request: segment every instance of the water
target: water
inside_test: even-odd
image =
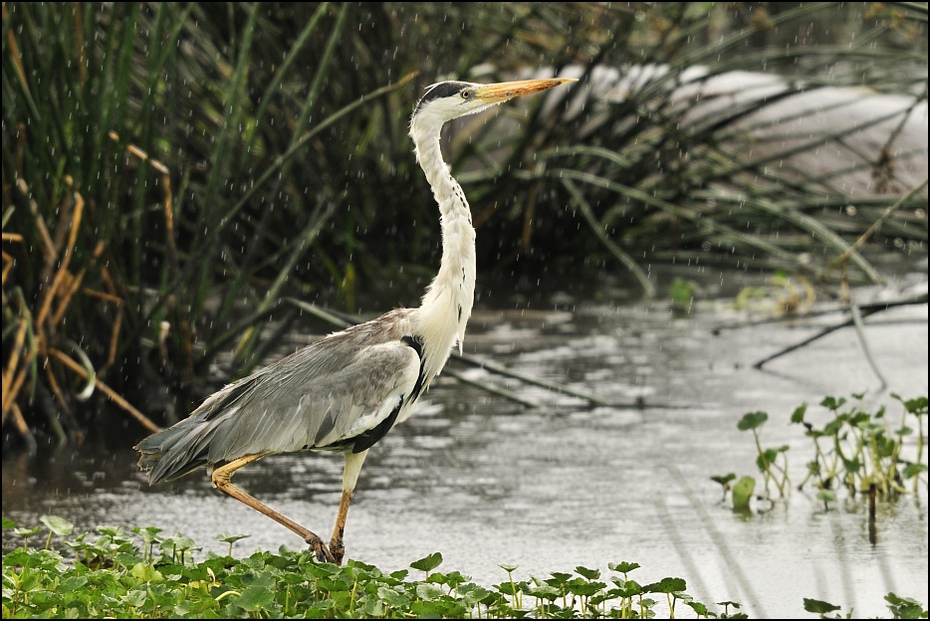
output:
[[[708,605],[727,599],[740,602],[751,617],[793,618],[803,614],[803,597],[827,600],[858,616],[886,616],[883,596],[890,591],[928,603],[928,542],[926,474],[919,495],[879,509],[875,543],[870,543],[866,514],[859,501],[843,501],[827,512],[809,488],[769,507],[759,501],[748,518],[731,511],[713,474],[757,475],[752,437],[735,426],[745,412],[764,410],[771,415],[761,434],[766,448],[787,444],[791,480],[799,482],[813,454],[809,439],[787,419],[798,404],[810,403],[810,414],[826,421],[827,414],[815,405],[825,396],[866,392],[866,406],[887,405],[896,418],[900,411],[889,391],[908,398],[928,394],[927,306],[905,307],[868,317],[866,335],[875,363],[891,386],[883,392],[854,332],[846,328],[756,370],[752,363],[845,318],[838,315],[719,331],[713,328],[748,319],[720,304],[699,308],[690,319],[677,316],[664,304],[619,305],[608,290],[578,298],[562,290],[512,311],[477,311],[470,324],[465,352],[620,405],[642,400],[658,407],[599,406],[453,362],[434,384],[416,414],[373,449],[363,470],[346,529],[347,555],[392,571],[435,551],[443,553],[445,571],[457,570],[488,587],[508,577],[499,564],[517,565],[516,580],[587,566],[609,575],[608,562],[633,561],[643,566],[629,576],[643,584],[672,575],[686,579],[689,593]],[[154,526],[190,537],[207,551],[227,552],[217,534],[249,534],[234,546],[234,555],[246,556],[256,549],[301,548],[293,533],[211,488],[207,477],[196,474],[172,484],[148,488],[135,471],[136,454],[127,448],[89,456],[86,451],[61,453],[51,460],[8,456],[3,463],[3,513],[23,525],[34,525],[41,514],[55,514],[74,522],[81,531],[101,525]],[[328,538],[339,502],[341,457],[312,454],[269,458],[238,472],[235,480],[261,500]],[[531,409],[450,377],[453,370],[472,380],[491,382],[541,405]],[[926,270],[915,279],[926,284]],[[4,547],[14,537],[4,532]]]

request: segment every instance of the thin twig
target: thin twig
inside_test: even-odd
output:
[[[711,331],[715,335],[725,330],[752,328],[779,322],[796,321],[824,315],[834,314],[847,311],[849,306],[844,305],[840,307],[819,308],[815,311],[808,311],[801,314],[795,314],[789,313],[757,320],[715,326]],[[928,293],[924,293],[911,297],[859,305],[860,311],[886,310],[895,307],[928,303]]]
[[[453,353],[449,357],[458,362],[486,370],[491,373],[515,379],[527,384],[536,385],[554,393],[562,394],[583,400],[594,406],[601,406],[626,409],[633,408],[669,408],[686,407],[667,404],[647,404],[643,399],[628,403],[610,402],[588,393],[584,393],[559,384],[543,380],[511,370],[498,364],[469,355]],[[359,322],[355,319],[330,310],[323,310],[312,304],[293,298],[285,298],[286,302],[293,304],[323,320],[343,328]],[[539,407],[536,403],[526,400],[509,391],[497,388],[476,380],[463,378],[460,374],[452,372],[453,377],[461,380],[529,407]]]
[[[855,319],[852,318],[835,325],[827,327],[820,332],[802,341],[784,349],[755,363],[752,368],[761,369],[763,365],[773,360],[805,346],[831,333],[848,326],[855,325]],[[900,301],[884,303],[876,303],[859,306],[860,319],[896,306],[907,304],[927,303],[928,298],[927,294],[923,294],[911,299]]]
[[[897,209],[907,202],[925,187],[929,184],[927,178],[923,182],[912,188],[910,192],[888,207],[876,221],[843,253],[833,261],[834,265],[845,263],[856,250],[863,245],[879,226]]]
[[[460,372],[456,371],[446,371],[446,373],[463,383],[468,384],[522,405],[528,408],[539,408],[539,403],[524,398],[511,391],[499,387],[492,384],[471,378]]]

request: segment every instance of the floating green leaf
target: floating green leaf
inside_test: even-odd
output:
[[[600,570],[587,568],[582,566],[577,566],[575,569],[576,572],[589,580],[597,580],[600,576]]]
[[[73,531],[73,523],[56,516],[44,515],[40,517],[40,521],[54,534],[60,536],[65,536],[70,535]]]
[[[733,487],[732,496],[734,509],[745,510],[749,508],[750,501],[752,497],[755,485],[755,478],[748,476],[742,476]]]
[[[410,567],[414,569],[420,570],[428,573],[440,565],[443,560],[441,553],[435,552],[425,557],[411,563]]]
[[[246,588],[241,594],[236,603],[245,610],[252,612],[257,612],[267,609],[274,599],[274,594],[269,588],[262,586],[252,586]]]
[[[737,428],[742,431],[756,429],[762,426],[768,420],[768,413],[761,411],[756,412],[746,413],[740,420],[737,425]]]
[[[644,592],[663,593],[669,594],[671,593],[682,592],[686,590],[686,581],[681,578],[677,578],[667,577],[658,582],[653,583],[643,587]]]
[[[809,612],[823,615],[840,609],[840,606],[835,605],[824,601],[808,598],[804,598],[803,603],[804,609]]]

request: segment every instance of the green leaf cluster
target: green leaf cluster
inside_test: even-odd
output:
[[[410,564],[411,568],[425,573],[421,581],[410,577],[407,569],[387,573],[370,564],[350,559],[344,567],[316,561],[311,553],[280,550],[277,554],[260,550],[242,559],[211,554],[203,561],[194,560],[195,543],[184,536],[162,537],[156,528],[135,528],[130,535],[118,528],[98,527],[96,536],[85,532],[65,541],[62,550],[52,550],[51,538],[70,535],[71,525],[63,519],[47,515],[40,520],[50,530],[45,548],[30,548],[28,539],[42,532],[42,527],[22,528],[4,516],[3,527],[23,537],[23,545],[3,554],[3,618],[412,618],[653,618],[664,612],[674,618],[678,603],[686,605],[698,618],[747,618],[737,602],[725,600],[710,606],[688,596],[686,580],[674,576],[643,584],[629,577],[641,565],[627,561],[607,564],[611,575],[605,577],[599,569],[577,566],[573,572],[553,572],[548,578],[514,581],[515,566],[501,565],[509,579],[490,587],[480,586],[458,571],[437,572],[444,559],[438,551]],[[885,598],[894,618],[927,618],[927,612],[919,602],[890,593]],[[840,608],[826,602],[804,599],[805,611],[823,613]],[[237,536],[223,535],[217,539],[233,543]],[[658,605],[664,596],[666,608]]]

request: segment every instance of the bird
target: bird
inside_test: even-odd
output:
[[[214,392],[185,418],[168,428],[151,434],[133,447],[139,454],[138,466],[150,485],[180,478],[204,467],[215,488],[258,511],[301,537],[319,562],[341,564],[345,554],[345,527],[349,508],[363,464],[371,447],[413,412],[414,405],[441,371],[456,345],[461,354],[465,329],[473,308],[476,279],[476,235],[467,198],[441,155],[441,130],[452,119],[479,113],[506,101],[547,90],[576,79],[557,77],[482,84],[462,81],[441,81],[428,86],[415,106],[408,125],[416,159],[422,169],[440,211],[442,250],[439,269],[416,308],[395,308],[378,317],[325,336]],[[242,467],[270,455],[320,450],[344,454],[342,493],[332,537],[327,544],[319,535],[266,505],[232,483],[231,476]]]

